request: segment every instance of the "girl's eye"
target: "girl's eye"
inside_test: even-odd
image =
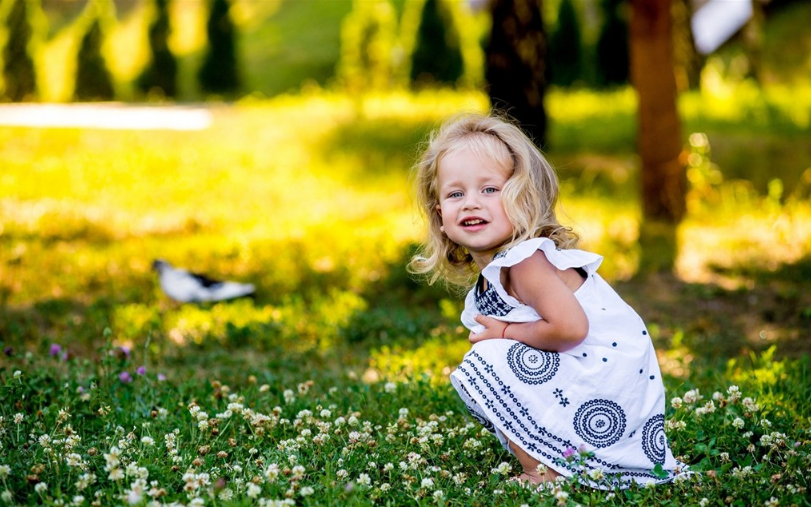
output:
[[[453,192],[448,195],[449,198],[455,198],[462,197],[462,192],[456,191],[457,192]]]
[[[487,194],[488,193],[494,193],[498,191],[498,189],[494,187],[488,187],[484,189],[483,192]]]

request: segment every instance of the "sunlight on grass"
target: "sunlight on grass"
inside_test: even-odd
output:
[[[336,343],[358,315],[374,320],[395,310],[378,309],[376,303],[393,287],[404,292],[409,278],[401,272],[411,245],[419,240],[422,230],[413,210],[407,173],[429,130],[445,117],[461,110],[485,110],[486,98],[480,93],[425,92],[413,95],[403,92],[355,97],[315,90],[300,96],[281,96],[269,102],[248,98],[231,107],[212,107],[212,127],[196,132],[105,131],[88,129],[0,128],[0,156],[4,162],[0,193],[0,257],[4,276],[0,277],[0,292],[9,312],[44,315],[14,328],[14,337],[30,339],[38,332],[75,332],[90,344],[99,334],[98,326],[109,326],[129,344],[145,340],[148,332],[183,343],[242,343],[244,333],[260,335],[259,344],[279,339],[317,348]],[[687,282],[711,282],[732,290],[750,283],[737,266],[751,265],[768,271],[804,259],[811,251],[811,206],[803,196],[803,182],[789,195],[776,178],[765,196],[742,180],[724,179],[706,150],[691,155],[689,214],[682,227],[678,275]],[[582,247],[605,255],[601,273],[609,280],[629,279],[636,271],[639,211],[634,191],[627,189],[634,180],[634,159],[627,155],[590,158],[564,158],[560,217],[583,237]],[[166,305],[149,268],[152,259],[160,257],[193,270],[256,283],[259,300],[253,305],[232,310],[180,310]],[[584,115],[600,101],[598,94],[553,94],[551,110],[563,115],[566,108]],[[604,101],[610,114],[632,106],[628,90],[610,93]],[[242,309],[253,319],[249,324],[238,320]],[[377,333],[377,324],[367,322],[369,332]],[[762,329],[751,330],[755,340]]]

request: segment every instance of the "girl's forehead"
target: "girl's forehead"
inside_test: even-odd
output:
[[[508,148],[501,140],[492,135],[481,133],[471,133],[455,140],[449,144],[440,158],[440,163],[442,158],[462,152],[469,152],[481,160],[487,161],[491,161],[500,166],[505,167],[512,167],[512,157]]]

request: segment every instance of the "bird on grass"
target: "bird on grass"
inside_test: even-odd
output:
[[[221,281],[212,279],[202,274],[194,273],[180,268],[176,268],[164,260],[158,259],[153,262],[152,269],[158,272],[160,285],[164,293],[173,300],[184,303],[191,302],[208,302],[221,301],[254,295],[255,288],[253,284],[247,284],[230,281]]]

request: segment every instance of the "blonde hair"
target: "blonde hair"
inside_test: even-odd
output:
[[[511,174],[501,191],[504,210],[513,227],[512,236],[503,249],[531,238],[546,237],[554,241],[558,248],[573,248],[580,238],[569,228],[562,226],[557,219],[555,211],[559,190],[558,180],[554,170],[539,150],[525,134],[509,120],[498,115],[466,114],[452,118],[431,135],[426,148],[413,170],[413,177],[419,211],[427,223],[428,234],[421,249],[408,264],[409,272],[427,276],[430,285],[440,279],[451,285],[469,286],[477,271],[471,255],[466,249],[450,240],[440,229],[442,223],[437,208],[439,201],[437,185],[439,164],[444,156],[465,149],[472,150],[476,156],[491,160],[495,165],[510,170]]]

